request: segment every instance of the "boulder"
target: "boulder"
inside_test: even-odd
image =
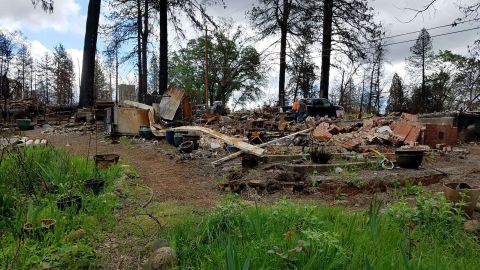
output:
[[[167,270],[174,269],[177,263],[177,257],[176,253],[172,248],[168,247],[161,247],[153,252],[148,262],[148,269],[153,270]]]
[[[478,220],[467,220],[464,225],[464,228],[465,232],[469,233],[476,234],[480,232],[480,225]]]

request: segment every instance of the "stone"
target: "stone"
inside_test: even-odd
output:
[[[336,167],[335,169],[335,173],[338,174],[342,173],[343,171],[343,169],[339,167]]]
[[[167,270],[174,269],[177,263],[177,257],[176,253],[172,248],[168,247],[161,247],[153,252],[148,262],[148,269],[153,270]]]
[[[480,232],[480,225],[478,220],[467,220],[464,224],[464,228],[465,232],[475,234]]]

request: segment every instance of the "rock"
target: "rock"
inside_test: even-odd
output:
[[[80,228],[81,229],[78,229],[69,233],[66,237],[67,240],[71,242],[75,242],[81,239],[86,235],[86,231],[84,229]]]
[[[479,232],[480,232],[480,225],[478,220],[467,220],[464,225],[464,228],[465,232],[475,234]]]
[[[342,173],[343,171],[343,169],[339,167],[336,167],[335,169],[335,173],[338,174]]]
[[[164,247],[168,247],[168,241],[164,239],[157,239],[156,241],[150,242],[145,245],[145,251],[149,253],[153,253],[158,249]]]
[[[152,252],[154,252],[159,249],[164,247],[168,247],[168,241],[165,239],[158,239],[154,241],[152,245]]]
[[[153,252],[148,262],[148,269],[153,270],[168,270],[173,269],[176,265],[177,261],[177,257],[176,253],[172,248],[168,247],[161,247]]]

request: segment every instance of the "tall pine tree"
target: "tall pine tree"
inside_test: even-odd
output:
[[[400,77],[396,72],[393,76],[389,92],[389,97],[386,110],[388,112],[401,112],[405,110],[405,98],[403,86],[403,83]]]
[[[407,60],[409,67],[412,71],[420,71],[421,77],[421,86],[419,89],[419,99],[416,101],[420,103],[414,106],[420,108],[425,105],[426,100],[428,100],[428,92],[426,88],[426,79],[428,70],[435,58],[432,42],[430,35],[424,27],[420,32],[420,33],[414,45],[410,49],[412,54]]]

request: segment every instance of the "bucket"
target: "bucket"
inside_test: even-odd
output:
[[[419,169],[417,168],[421,165],[423,158],[424,152],[423,150],[413,149],[397,149],[395,152],[397,165],[402,168],[415,169]]]
[[[466,183],[460,182],[452,182],[450,183],[444,183],[443,188],[444,194],[447,200],[453,202],[459,202],[463,200],[467,204],[463,208],[466,214],[471,217],[475,209],[478,199],[480,195],[480,187],[473,187]]]
[[[30,129],[31,120],[27,118],[28,119],[17,119],[16,122],[20,130],[25,131]]]
[[[200,136],[198,135],[185,135],[183,136],[183,140],[184,142],[188,141],[192,141],[194,144],[194,150],[198,150],[199,146],[199,144]]]
[[[56,203],[58,208],[63,211],[64,210],[70,207],[74,207],[77,213],[78,213],[82,205],[82,197],[77,195],[72,195],[74,196],[70,196],[64,197],[58,200],[57,201]]]
[[[179,147],[182,142],[183,142],[183,138],[184,134],[180,133],[178,133],[178,132],[174,134],[174,145],[175,147]]]
[[[105,186],[105,180],[97,178],[95,179],[91,179],[84,181],[84,185],[85,189],[91,191],[96,195],[97,195],[102,191],[104,190]]]
[[[186,141],[182,143],[181,143],[179,147],[179,151],[182,153],[192,153],[194,149],[194,142],[192,141]]]
[[[139,130],[139,135],[140,137],[148,140],[152,139],[153,135],[151,128],[147,126],[141,126]]]
[[[119,155],[115,154],[105,154],[101,155],[96,155],[94,156],[95,164],[99,169],[106,169],[110,167],[113,164],[117,163],[119,159]]]
[[[173,145],[174,143],[174,136],[175,132],[172,130],[166,130],[166,140],[168,144]]]

